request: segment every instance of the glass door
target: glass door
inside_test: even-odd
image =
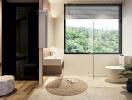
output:
[[[38,77],[38,15],[37,10],[36,10],[32,7],[30,7],[22,5],[18,6],[17,4],[16,9],[16,78],[19,79],[37,79]]]
[[[88,8],[85,6],[67,5],[66,4],[65,11],[65,39],[64,44],[65,54],[72,57],[77,60],[78,60],[77,64],[74,64],[73,67],[76,66],[76,71],[72,74],[76,73],[81,75],[82,76],[92,76],[93,78],[93,64],[94,66],[93,59],[93,20],[90,20],[92,19],[87,17],[89,17],[86,12],[85,14],[83,11]],[[75,60],[72,59],[73,63]]]

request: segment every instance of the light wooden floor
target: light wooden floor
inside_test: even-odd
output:
[[[27,100],[30,95],[31,95],[33,91],[38,85],[38,81],[17,81],[15,82],[16,86],[16,89],[10,94],[6,96],[0,97],[0,100]]]

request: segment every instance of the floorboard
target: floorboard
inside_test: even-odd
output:
[[[38,81],[16,81],[15,84],[16,88],[15,89],[11,94],[1,97],[0,96],[0,100],[27,100],[32,93],[35,88],[38,87]]]

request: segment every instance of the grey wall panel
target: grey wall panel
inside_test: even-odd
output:
[[[39,48],[46,48],[47,46],[47,17],[48,15],[46,11],[39,11]]]

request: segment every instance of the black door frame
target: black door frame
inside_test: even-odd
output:
[[[34,11],[35,9],[36,13],[39,8],[39,3],[10,3],[5,1],[7,0],[2,0],[2,75],[11,75],[15,76],[16,79],[16,29],[13,27],[16,26],[16,7],[19,6],[29,7],[33,7],[35,8]],[[39,64],[39,56],[38,58],[39,54],[38,47],[38,31],[36,35],[35,36],[36,41],[35,39],[36,43],[34,42],[37,47],[35,49],[38,53],[36,53],[37,59],[37,64]],[[39,76],[39,72],[38,72],[36,76],[38,77]],[[38,71],[39,69],[39,65],[37,69]],[[36,28],[38,28],[38,23],[37,26]],[[37,79],[39,78],[35,79],[35,80],[39,80]],[[31,29],[32,28],[28,29],[31,30]],[[32,36],[31,38],[33,38]]]

